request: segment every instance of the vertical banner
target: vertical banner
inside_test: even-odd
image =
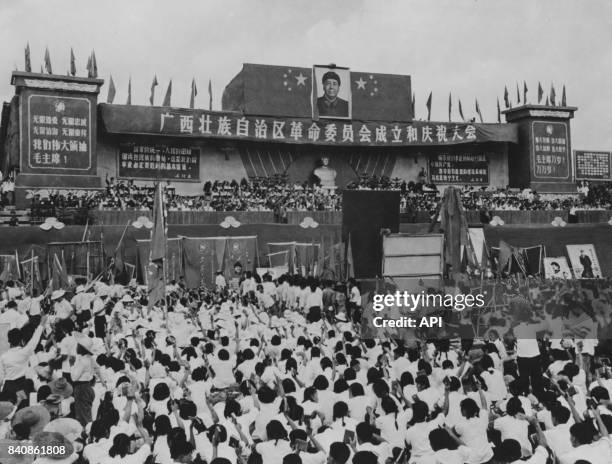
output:
[[[182,273],[183,266],[181,248],[181,238],[169,238],[167,240],[165,264],[168,281],[174,280],[178,280]],[[147,271],[150,260],[150,240],[146,239],[140,239],[135,241],[137,242],[137,252],[140,271],[143,277],[143,283],[148,284],[147,275]]]
[[[185,279],[189,288],[194,288],[202,286],[210,288],[214,286],[216,274],[217,270],[223,270],[224,256],[226,245],[226,237],[192,238],[182,237],[182,243],[183,257],[185,272]]]
[[[228,281],[231,277],[231,272],[235,263],[239,262],[242,266],[243,270],[248,271],[253,271],[258,266],[257,245],[257,236],[244,236],[242,237],[228,237],[227,242],[224,261],[225,276]]]

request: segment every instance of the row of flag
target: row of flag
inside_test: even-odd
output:
[[[538,87],[537,104],[544,104],[547,106],[559,106],[563,107],[567,106],[566,91],[565,85],[563,85],[561,99],[557,102],[556,91],[552,83],[549,94],[544,101],[544,90],[540,82],[538,82]],[[505,110],[513,107],[509,91],[505,85],[503,98]],[[433,96],[433,92],[430,92],[426,102],[427,114],[427,121],[431,121],[431,113]],[[448,103],[448,121],[452,122],[453,103],[452,92],[449,92]],[[523,81],[522,104],[528,104],[528,88],[526,82]],[[482,124],[484,121],[478,100],[476,97],[474,108],[477,115]],[[458,112],[462,121],[466,121],[461,100],[457,99]],[[497,122],[501,124],[501,107],[499,97],[497,100]],[[516,89],[516,104],[521,105],[521,93],[517,82]],[[413,93],[411,105],[414,116],[415,102],[415,98]]]
[[[109,83],[107,99],[107,103],[113,104],[116,94],[116,88],[112,74],[109,79]],[[193,78],[191,83],[190,98],[190,107],[191,109],[195,108],[195,100],[198,93],[195,77]],[[171,106],[172,92],[172,78],[169,83],[161,106]],[[152,107],[154,105],[156,88],[159,84],[156,74],[151,84],[149,102]],[[131,76],[128,82],[128,88],[126,104],[131,106],[132,102],[132,87]],[[210,78],[208,84],[209,106],[209,110],[212,110],[212,83]]]
[[[87,74],[88,78],[98,78],[98,70],[95,52],[93,49],[88,58],[86,66]],[[54,74],[53,72],[50,54],[48,47],[45,49],[44,62],[40,69],[40,73]],[[75,76],[77,72],[75,53],[71,47],[70,54],[70,68],[66,74],[68,75]],[[30,47],[28,42],[25,49],[25,72],[32,72],[32,68]]]

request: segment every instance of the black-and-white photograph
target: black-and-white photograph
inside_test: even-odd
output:
[[[2,0],[0,10],[0,464],[612,464],[612,134],[609,115],[612,98],[612,3],[608,0],[385,0],[156,0]]]

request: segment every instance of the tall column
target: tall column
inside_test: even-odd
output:
[[[529,188],[544,193],[553,193],[576,192],[575,178],[572,172],[570,122],[578,108],[528,104],[519,107],[507,109],[503,112],[507,122],[518,124],[519,134],[519,145],[511,144],[508,157],[510,187]]]

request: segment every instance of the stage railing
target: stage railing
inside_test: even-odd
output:
[[[271,211],[168,211],[168,224],[219,224],[228,216],[234,216],[240,223],[247,224],[277,223],[300,224],[306,217],[310,217],[320,224],[342,224],[342,211],[288,211],[285,217],[280,217]],[[556,217],[560,217],[566,222],[589,223],[601,223],[608,222],[612,216],[612,210],[579,210],[575,212],[575,219],[571,218],[568,210],[533,211],[498,210],[490,212],[491,217],[498,216],[507,224],[521,225],[538,224],[550,224]],[[127,221],[134,220],[140,216],[151,217],[151,211],[127,210],[97,210],[89,212],[97,224],[112,225],[124,225]],[[400,223],[430,223],[430,213],[426,211],[404,212],[400,214]],[[480,212],[476,211],[467,211],[466,216],[469,224],[481,224]]]

